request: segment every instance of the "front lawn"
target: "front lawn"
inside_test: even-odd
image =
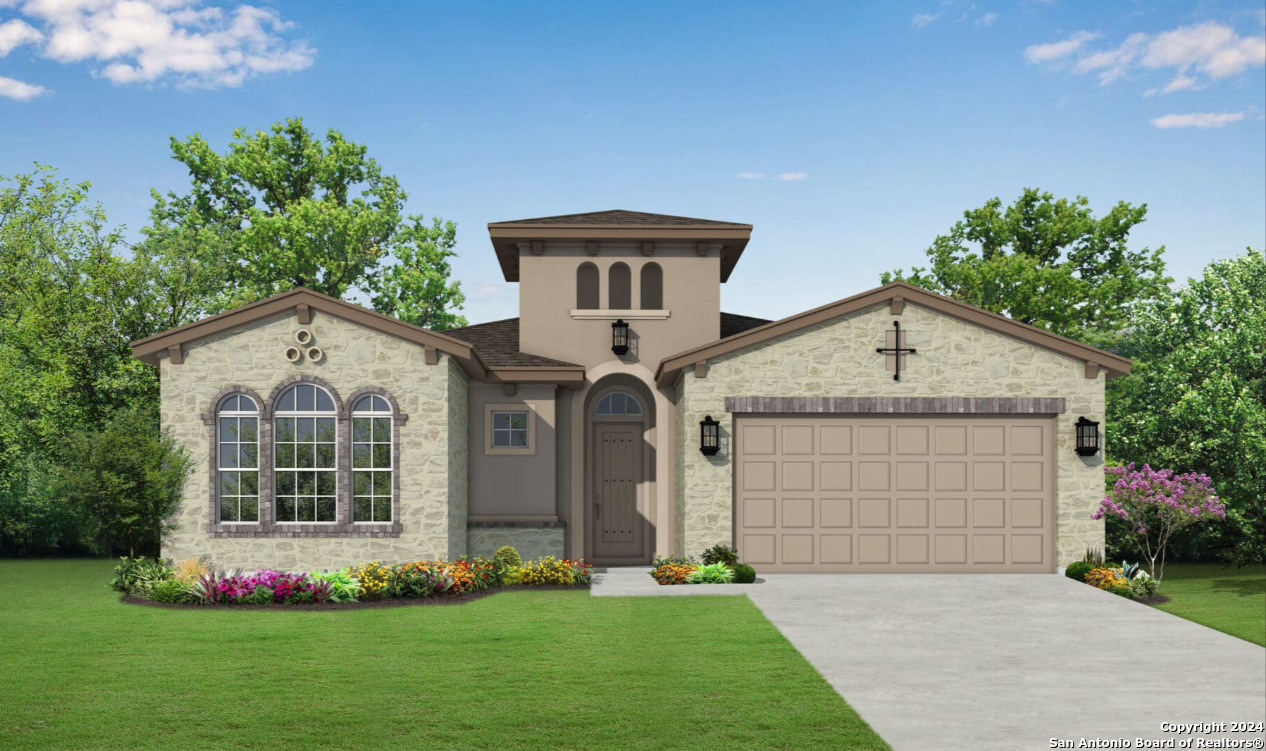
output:
[[[1227,568],[1217,563],[1170,563],[1165,566],[1160,593],[1172,598],[1170,602],[1155,605],[1159,609],[1266,647],[1266,567]]]
[[[318,612],[214,609],[173,610],[122,604],[107,587],[113,561],[0,561],[0,749],[398,749],[439,748],[528,749],[888,748],[745,597],[594,598],[584,591],[509,591],[461,604]]]

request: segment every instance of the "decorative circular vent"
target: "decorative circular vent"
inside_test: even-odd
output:
[[[314,362],[318,362],[322,360],[324,356],[323,350],[321,348],[313,346],[308,349],[306,355],[309,361]]]
[[[292,363],[297,363],[302,359],[303,355],[302,351],[298,347],[290,346],[285,348],[284,355],[287,360]]]
[[[312,342],[313,337],[311,332],[307,329],[298,329],[295,333],[295,341],[302,345],[307,345]]]

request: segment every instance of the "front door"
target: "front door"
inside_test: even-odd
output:
[[[631,563],[643,559],[644,520],[639,511],[639,500],[642,472],[642,427],[640,423],[595,423],[595,453],[594,488],[591,510],[593,525],[593,558],[602,562],[617,562],[625,558]]]

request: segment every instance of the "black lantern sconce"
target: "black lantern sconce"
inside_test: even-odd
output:
[[[1076,453],[1081,456],[1092,456],[1098,453],[1100,449],[1099,438],[1099,423],[1081,416],[1076,424]]]
[[[629,347],[629,324],[622,320],[617,320],[611,324],[612,330],[612,352],[618,356],[622,356],[628,353]]]
[[[702,454],[709,456],[716,455],[720,449],[719,430],[719,423],[709,415],[700,422],[701,436],[700,450]]]

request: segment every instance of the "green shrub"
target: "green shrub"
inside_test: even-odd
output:
[[[1129,599],[1134,599],[1135,596],[1128,582],[1124,584],[1116,584],[1108,587],[1107,590],[1112,593]]]
[[[696,564],[692,559],[686,556],[671,556],[657,555],[652,564],[652,569],[657,569],[666,566],[692,566]]]
[[[1159,585],[1159,581],[1144,572],[1139,572],[1134,579],[1130,580],[1129,587],[1135,599],[1151,597],[1156,594]]]
[[[754,583],[756,574],[753,568],[749,565],[741,563],[736,563],[728,566],[734,573],[734,578],[733,583]]]
[[[1080,582],[1084,582],[1087,574],[1096,567],[1093,563],[1086,561],[1078,561],[1071,564],[1066,568],[1065,575],[1070,578]]]
[[[111,583],[112,589],[139,596],[148,596],[153,586],[161,582],[175,579],[175,571],[161,560],[148,561],[144,555],[134,559],[123,556],[115,569],[115,576]]]
[[[699,567],[689,574],[688,581],[692,584],[703,584],[707,583],[724,584],[733,582],[735,578],[735,572],[725,564],[717,562]]]
[[[728,566],[738,562],[738,555],[735,549],[725,545],[716,545],[704,551],[701,558],[702,562],[705,566],[710,564],[721,563]]]
[[[493,559],[504,567],[520,567],[522,564],[522,559],[520,554],[516,548],[507,545],[498,548],[494,554]]]
[[[323,592],[324,596],[323,600],[336,603],[355,602],[361,591],[361,585],[348,567],[333,571],[325,572],[316,571],[309,574],[309,578],[314,582],[328,584],[328,593]]]
[[[187,603],[191,604],[200,602],[200,598],[189,586],[174,579],[159,582],[153,585],[149,592],[150,599],[164,603]]]

